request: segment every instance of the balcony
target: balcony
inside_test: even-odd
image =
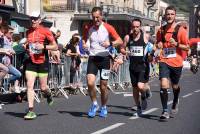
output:
[[[124,7],[120,7],[113,5],[107,5],[103,4],[101,6],[103,10],[104,16],[106,20],[125,20],[129,21],[133,19],[134,18],[140,18],[145,23],[143,24],[155,25],[159,25],[158,21],[154,19],[150,18],[148,18],[144,15],[141,12],[141,11],[133,9],[134,8]],[[74,14],[74,19],[77,20],[90,20],[91,17],[90,16],[91,11],[94,6],[95,5],[91,4],[82,3],[79,5],[78,12]]]

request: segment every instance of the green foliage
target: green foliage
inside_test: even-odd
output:
[[[184,12],[189,12],[190,10],[190,8],[193,4],[192,0],[162,0],[170,4],[171,5],[175,5],[173,6],[177,7],[177,11]]]

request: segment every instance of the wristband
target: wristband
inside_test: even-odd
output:
[[[176,47],[178,48],[179,47],[179,43],[178,42]]]

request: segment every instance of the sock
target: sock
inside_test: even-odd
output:
[[[105,109],[106,109],[106,105],[105,105],[103,106],[101,107]]]
[[[94,106],[95,105],[98,105],[97,101],[93,101]]]
[[[176,88],[178,89],[173,89],[173,92],[174,96],[172,108],[176,108],[175,107],[178,102],[178,100],[180,92],[180,87]]]
[[[160,96],[163,109],[163,112],[168,112],[168,104],[167,106],[168,98],[168,89],[162,88],[160,90]]]

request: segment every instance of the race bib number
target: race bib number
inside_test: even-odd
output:
[[[172,58],[176,57],[176,48],[164,48],[163,51],[163,56],[166,58]]]
[[[30,53],[35,54],[41,54],[42,52],[42,50],[39,50],[35,48],[35,43],[30,43],[29,46]]]
[[[130,55],[133,56],[143,56],[143,46],[131,46],[130,49]]]
[[[197,51],[200,51],[200,42],[197,42]]]
[[[109,78],[110,70],[108,70],[102,69],[101,74],[101,78],[105,80],[108,80]]]

